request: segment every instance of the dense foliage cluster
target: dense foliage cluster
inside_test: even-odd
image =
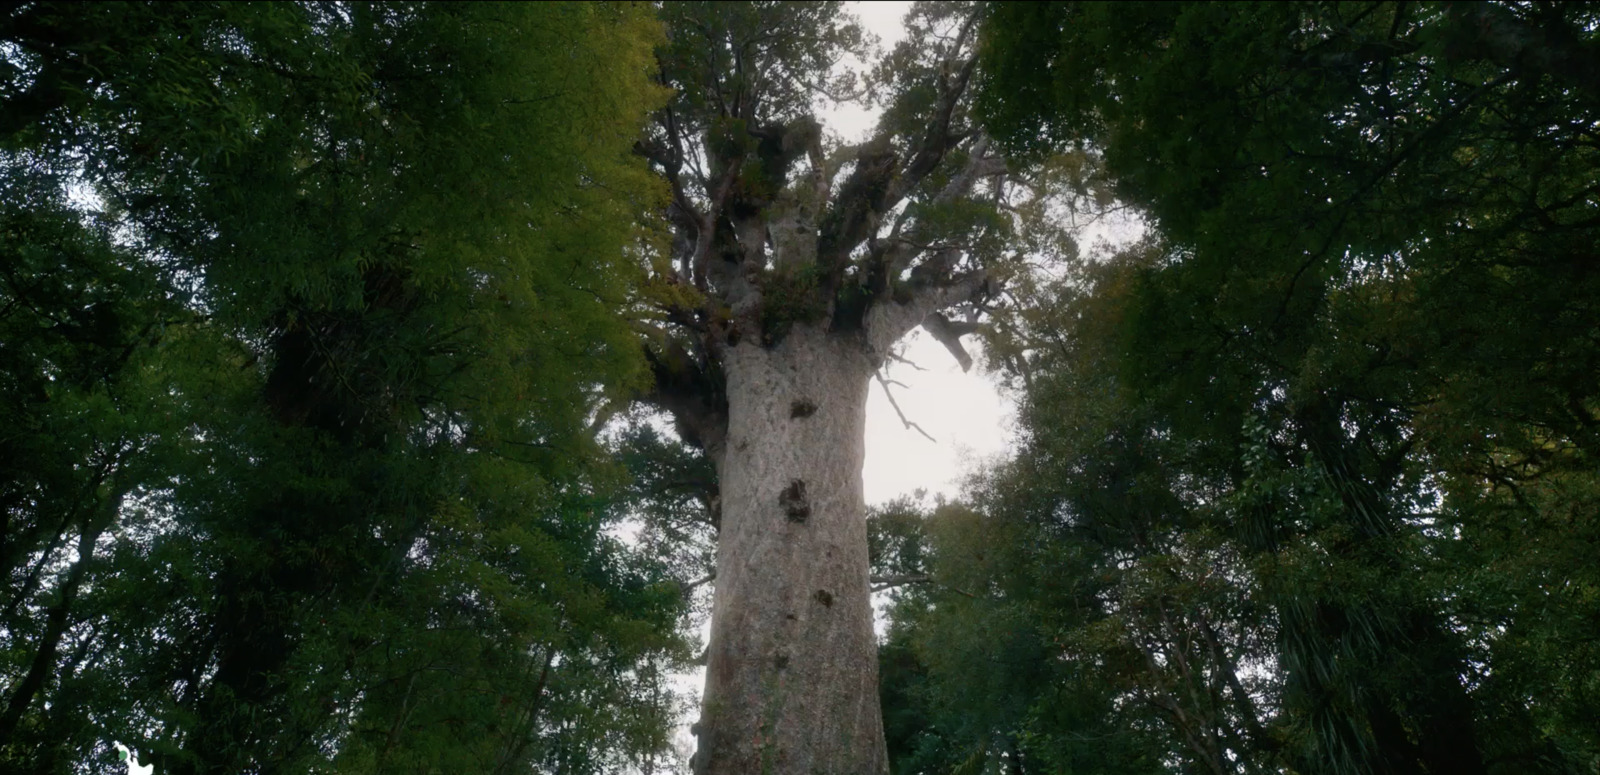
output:
[[[1596,427],[1600,427],[1600,184],[1599,15],[1590,4],[1037,3],[995,5],[986,34],[988,126],[1019,160],[1070,153],[1095,159],[1107,189],[1146,221],[1148,239],[1035,286],[1032,314],[993,345],[1021,392],[1023,437],[1015,459],[978,482],[971,503],[934,512],[916,538],[918,564],[937,583],[900,594],[883,659],[899,772],[1592,773],[1600,766],[1600,577]]]
[[[640,384],[643,363],[624,318],[661,191],[630,151],[645,117],[664,97],[648,78],[660,30],[649,9],[622,4],[28,4],[0,12],[0,599],[0,769],[10,772],[112,771],[118,739],[164,773],[604,771],[660,750],[672,716],[663,680],[684,649],[677,634],[678,594],[658,563],[607,537],[622,512],[618,473],[588,432],[597,401]]]

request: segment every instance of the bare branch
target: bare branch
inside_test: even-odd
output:
[[[881,372],[875,372],[875,376],[882,386],[889,401],[904,425],[909,430],[913,429],[920,433],[931,442],[938,443],[935,439],[917,424],[908,419],[894,398],[892,392],[889,388],[888,381],[882,376]]]
[[[905,364],[920,372],[925,372],[929,370],[904,357],[898,353],[892,351],[887,354],[887,358],[894,361]]]
[[[716,574],[714,570],[707,575],[703,577],[687,583],[679,582],[679,589],[680,594],[686,601],[694,591],[698,588],[712,582],[716,579]]]
[[[878,575],[869,577],[869,583],[877,586],[871,587],[870,591],[875,593],[910,584],[933,584],[947,590],[955,592],[969,598],[976,599],[976,595],[963,589],[939,582],[929,574],[894,574],[890,575]]]
[[[879,592],[892,588],[909,584],[933,583],[932,577],[927,574],[896,574],[894,575],[875,575],[870,577],[869,583],[877,586],[871,587],[871,592]]]

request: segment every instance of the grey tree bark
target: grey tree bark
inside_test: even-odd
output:
[[[775,349],[739,345],[726,355],[728,426],[726,442],[716,460],[723,500],[717,571],[697,772],[874,774],[888,771],[877,688],[876,640],[872,629],[862,475],[867,387],[874,368],[861,336],[838,336],[812,326],[794,329]]]
[[[838,332],[823,324],[797,325],[772,348],[750,343],[726,348],[721,359],[727,398],[725,430],[708,450],[717,468],[721,499],[717,567],[702,717],[694,729],[700,741],[693,767],[698,774],[789,773],[812,775],[878,775],[888,770],[878,690],[877,645],[873,630],[863,480],[866,401],[871,379],[895,341],[978,288],[982,275],[974,275],[901,302],[889,302],[868,314],[863,328]]]
[[[757,24],[720,6],[669,6],[676,44],[700,46],[682,59],[664,59],[662,80],[697,98],[671,104],[638,149],[667,178],[673,198],[666,214],[674,232],[671,264],[657,267],[659,326],[649,331],[646,350],[656,381],[646,400],[674,415],[684,442],[703,450],[716,469],[717,558],[705,689],[694,766],[697,775],[882,775],[889,770],[879,700],[862,474],[868,385],[898,339],[922,325],[966,366],[971,363],[961,344],[993,290],[969,234],[953,233],[929,213],[966,206],[977,184],[1007,171],[965,115],[976,7],[942,6],[950,35],[900,54],[919,64],[918,82],[935,96],[918,126],[887,129],[861,146],[828,148],[819,123],[792,107],[772,108],[762,72],[794,72],[803,65],[761,59],[791,21],[798,37],[814,36],[816,4],[775,4],[744,9]],[[967,304],[967,320],[953,321],[940,311]]]

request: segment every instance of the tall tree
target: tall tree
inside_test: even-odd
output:
[[[600,771],[650,754],[665,741],[664,669],[681,653],[673,628],[679,605],[659,566],[605,535],[623,509],[589,426],[600,398],[644,382],[643,359],[624,319],[655,236],[638,225],[666,192],[630,149],[646,117],[666,96],[649,78],[660,27],[649,7],[624,4],[28,4],[0,10],[0,369],[3,614],[0,629],[0,768],[68,772],[118,739],[167,772]]]
[[[908,37],[878,65],[876,87],[885,115],[872,139],[856,146],[832,142],[812,114],[818,98],[849,98],[852,84],[834,70],[843,57],[866,54],[862,32],[838,3],[683,3],[663,6],[670,41],[659,53],[662,81],[677,93],[638,148],[671,185],[672,253],[652,273],[658,316],[647,346],[657,383],[648,400],[675,416],[681,437],[701,450],[716,468],[717,561],[706,684],[694,766],[698,773],[882,773],[886,767],[868,584],[868,550],[862,486],[864,416],[868,384],[899,338],[920,325],[969,364],[959,339],[972,330],[995,285],[996,240],[1005,230],[992,201],[1005,166],[969,118],[977,8],[956,2],[919,4],[908,19]]]
[[[1224,483],[1194,463],[1194,439],[1172,433],[1155,410],[1129,394],[1116,375],[1123,354],[1114,332],[1127,300],[1117,291],[1127,273],[1121,262],[1085,261],[1068,266],[1058,280],[1013,289],[1032,296],[1023,329],[991,340],[994,355],[1014,363],[1003,371],[1019,382],[1018,444],[1013,458],[972,480],[964,501],[913,520],[914,567],[884,569],[922,583],[896,590],[884,663],[899,668],[884,675],[884,693],[894,702],[892,718],[912,717],[920,723],[898,728],[895,773],[967,772],[1248,773],[1279,771],[1279,730],[1273,713],[1278,683],[1262,666],[1272,664],[1270,621],[1251,567],[1218,529],[1214,495]]]
[[[1595,6],[1584,3],[1139,4],[1052,3],[996,6],[989,29],[987,124],[1013,153],[1080,143],[1102,153],[1120,197],[1144,209],[1159,240],[1159,255],[1127,263],[1119,377],[1170,434],[1191,444],[1193,480],[1222,486],[1197,493],[1211,505],[1233,501],[1222,527],[1252,560],[1274,612],[1292,767],[1343,772],[1480,772],[1513,768],[1568,772],[1593,755],[1592,732],[1564,703],[1595,674],[1593,646],[1547,627],[1593,606],[1545,592],[1514,563],[1485,567],[1476,559],[1540,547],[1553,535],[1592,541],[1594,508],[1574,466],[1592,465],[1597,396],[1594,251],[1597,229]],[[1585,564],[1563,562],[1561,589],[1595,588]]]

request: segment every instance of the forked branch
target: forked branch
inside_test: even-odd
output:
[[[918,424],[908,419],[894,397],[889,385],[889,381],[884,378],[881,372],[875,372],[874,375],[884,390],[887,398],[907,430],[916,430],[931,442],[936,443],[938,442]]]

